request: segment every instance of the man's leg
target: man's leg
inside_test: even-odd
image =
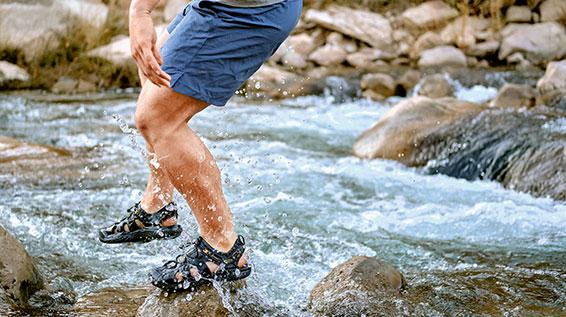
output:
[[[155,151],[159,165],[158,169],[164,169],[174,187],[180,192],[187,201],[192,210],[199,225],[201,236],[213,247],[220,251],[226,252],[232,247],[237,238],[230,210],[222,192],[220,172],[213,157],[202,141],[187,125],[188,121],[197,113],[207,107],[206,103],[182,94],[178,93],[167,87],[159,87],[148,81],[144,86],[140,95],[136,112],[136,125],[148,143]]]
[[[148,158],[149,175],[146,187],[141,200],[141,206],[146,212],[151,213],[156,212],[172,201],[174,188],[164,170],[158,168],[155,160],[155,152],[152,146],[148,144],[147,149],[149,154]],[[159,49],[162,47],[169,37],[169,32],[165,29],[159,36],[156,45]],[[176,224],[176,219],[170,218],[163,223],[164,226],[171,226]],[[141,71],[138,69],[139,76],[142,87],[144,86],[147,80]]]

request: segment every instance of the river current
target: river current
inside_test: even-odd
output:
[[[560,314],[566,304],[566,207],[564,203],[509,190],[494,182],[461,180],[441,175],[426,175],[420,170],[385,160],[362,160],[351,156],[351,147],[356,137],[375,123],[398,99],[380,103],[363,100],[339,103],[328,97],[300,97],[275,103],[253,104],[237,98],[224,108],[210,107],[195,117],[190,125],[204,140],[216,158],[222,171],[224,188],[240,232],[247,238],[254,270],[247,287],[274,305],[285,315],[307,316],[306,303],[310,290],[335,266],[355,255],[375,256],[393,264],[403,272],[411,289],[424,297],[419,307],[424,315],[481,314],[517,316],[533,314]],[[120,287],[147,284],[147,269],[158,265],[179,253],[179,240],[131,245],[108,246],[97,242],[97,229],[120,219],[127,208],[139,199],[147,176],[146,166],[140,150],[143,140],[125,125],[133,128],[134,98],[71,102],[46,101],[21,95],[2,95],[0,99],[0,134],[35,143],[46,144],[70,150],[80,163],[59,169],[47,167],[39,179],[18,180],[16,175],[0,175],[0,223],[17,236],[38,262],[40,270],[54,286],[76,292],[79,296],[103,287]],[[180,223],[185,229],[181,241],[196,238],[196,222],[178,194],[175,199],[182,207]],[[494,88],[477,87],[470,89],[459,87],[460,98],[483,101],[494,93]],[[399,315],[403,312],[403,300],[399,304]]]

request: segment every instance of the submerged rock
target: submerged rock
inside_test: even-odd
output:
[[[467,116],[473,116],[485,108],[479,105],[450,98],[434,99],[418,96],[403,101],[395,106],[389,111],[370,129],[364,132],[355,142],[353,146],[353,154],[362,158],[382,158],[396,160],[411,166],[416,165],[413,157],[414,151],[419,151],[419,144],[435,130]]]
[[[31,257],[26,251],[21,243],[0,225],[0,244],[2,247],[0,254],[0,303],[5,302],[15,308],[26,308],[29,306],[28,301],[31,295],[44,287],[43,280],[38,271]]]
[[[390,264],[371,257],[355,256],[346,262],[337,266],[322,280],[313,289],[309,297],[308,308],[315,316],[358,316],[367,314],[371,316],[382,315],[394,316],[396,311],[391,300],[398,297],[406,286],[405,280],[401,272]]]

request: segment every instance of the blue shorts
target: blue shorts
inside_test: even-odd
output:
[[[171,76],[171,87],[178,92],[217,106],[223,106],[248,78],[256,72],[265,60],[271,56],[288,36],[298,21],[302,8],[302,0],[286,0],[280,3],[260,7],[244,8],[230,6],[206,0],[194,0],[167,26],[170,36],[160,50],[164,61],[162,69]]]

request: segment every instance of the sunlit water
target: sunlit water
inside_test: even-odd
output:
[[[412,290],[424,297],[421,307],[427,314],[482,311],[473,301],[494,303],[484,311],[516,315],[548,309],[555,314],[565,305],[566,204],[504,189],[497,183],[482,181],[469,182],[440,175],[430,176],[392,161],[358,159],[351,155],[352,141],[389,109],[390,104],[362,100],[334,105],[331,98],[307,97],[275,104],[244,104],[241,99],[224,108],[208,108],[192,120],[191,125],[202,137],[217,159],[222,172],[224,187],[240,232],[247,238],[255,270],[248,283],[248,288],[276,306],[279,311],[295,316],[308,314],[305,307],[309,292],[333,267],[355,255],[376,256],[396,265],[405,275]],[[131,245],[108,246],[97,242],[97,229],[121,218],[128,207],[139,199],[147,176],[146,165],[136,143],[143,145],[143,140],[137,135],[132,143],[130,130],[118,123],[121,119],[133,127],[134,100],[127,99],[80,104],[33,102],[17,96],[0,97],[0,134],[68,149],[85,162],[61,182],[58,170],[53,170],[49,179],[16,182],[10,175],[0,175],[0,222],[21,239],[31,254],[38,258],[40,268],[54,286],[73,290],[80,295],[100,288],[147,284],[147,268],[159,265],[178,253],[179,240]],[[182,240],[196,238],[196,223],[183,203],[180,222],[185,229]],[[459,89],[459,94],[473,101],[475,92],[481,101],[494,90],[477,88],[467,90]]]

